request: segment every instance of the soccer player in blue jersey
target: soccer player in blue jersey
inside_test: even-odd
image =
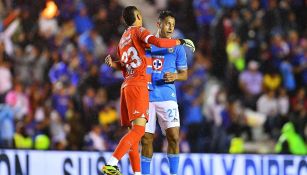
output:
[[[176,96],[176,91],[174,83],[176,81],[182,81],[187,79],[187,60],[185,51],[183,46],[176,46],[172,48],[161,48],[151,45],[152,66],[153,70],[152,77],[152,83],[153,89],[150,93],[149,116],[149,120],[146,125],[145,134],[142,138],[142,146],[141,169],[143,175],[150,175],[150,165],[153,152],[153,140],[156,127],[156,123],[157,119],[164,135],[165,133],[168,141],[167,156],[169,161],[170,171],[170,175],[177,175],[179,160],[179,133],[180,121],[177,101]],[[161,38],[172,38],[175,25],[175,19],[173,14],[169,11],[162,11],[159,15],[158,24],[157,22],[158,30],[157,36]]]

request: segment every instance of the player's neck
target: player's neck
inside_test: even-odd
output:
[[[142,26],[142,22],[138,21],[135,21],[132,25],[132,26],[137,27],[141,27]]]

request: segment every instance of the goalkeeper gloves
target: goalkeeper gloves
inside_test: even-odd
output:
[[[195,51],[195,47],[193,41],[189,39],[179,39],[180,43],[180,45],[183,45],[188,47],[194,52]]]

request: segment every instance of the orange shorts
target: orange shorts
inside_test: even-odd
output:
[[[149,97],[148,87],[144,86],[127,86],[121,89],[121,99],[120,103],[121,109],[121,125],[130,127],[132,121],[142,116],[148,120]]]

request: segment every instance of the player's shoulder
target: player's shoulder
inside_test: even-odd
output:
[[[183,45],[176,45],[178,46],[174,46],[176,47],[174,48],[176,53],[185,53],[185,50]]]
[[[175,49],[181,50],[184,50],[184,46],[182,45],[177,45],[176,44]]]
[[[128,30],[135,32],[139,32],[141,33],[148,30],[144,27],[140,26],[132,26],[128,28],[130,29]]]

